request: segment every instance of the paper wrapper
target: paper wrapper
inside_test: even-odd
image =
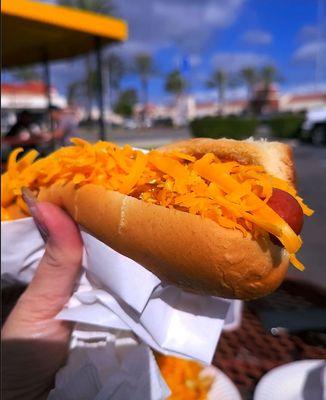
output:
[[[170,396],[170,391],[162,377],[150,348],[144,344],[139,344],[130,332],[112,334],[99,329],[90,333],[87,327],[81,328],[78,324],[73,333],[72,347],[67,364],[56,375],[55,387],[48,396],[48,400],[124,400],[128,399],[139,400],[162,400]]]
[[[57,318],[89,324],[104,328],[131,331],[142,341],[159,352],[192,358],[204,363],[211,363],[226,317],[230,320],[229,327],[236,325],[239,318],[239,302],[232,302],[231,313],[227,316],[232,301],[215,297],[192,294],[170,285],[165,285],[153,274],[132,260],[116,252],[86,232],[82,232],[85,247],[83,261],[84,272],[75,292],[65,308],[58,314]],[[25,219],[1,223],[2,239],[2,279],[11,282],[17,281],[27,283],[31,280],[44,250],[44,243],[31,217]]]

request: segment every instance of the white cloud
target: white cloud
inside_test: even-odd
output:
[[[137,40],[129,40],[124,43],[120,45],[117,47],[117,51],[119,54],[133,57],[137,54],[142,53],[153,53],[154,49],[154,48],[153,44],[147,43],[145,41]]]
[[[120,15],[127,20],[129,27],[129,47],[134,48],[133,42],[137,43],[138,47],[140,43],[146,44],[153,51],[174,44],[182,50],[189,53],[196,53],[206,42],[211,35],[217,30],[231,25],[240,13],[244,0],[196,0],[139,0],[135,1],[125,0],[120,0],[117,4],[117,8]],[[126,47],[126,52],[129,50],[127,44],[121,47]]]
[[[299,40],[305,42],[305,41],[309,41],[316,40],[318,36],[319,30],[317,26],[313,25],[306,25],[302,27],[299,32],[298,35]]]
[[[218,68],[223,69],[232,73],[237,72],[243,68],[247,67],[251,67],[258,68],[268,63],[270,63],[273,61],[267,55],[255,53],[245,52],[236,52],[232,53],[224,52],[217,53],[213,56],[212,63],[214,68]]]
[[[192,54],[191,56],[190,54],[190,65],[194,67],[199,66],[202,62],[202,57],[200,57],[200,56],[196,54]]]
[[[315,62],[317,57],[323,56],[324,59],[324,54],[326,54],[326,43],[323,41],[319,41],[315,40],[310,42],[305,43],[298,48],[295,52],[293,56],[293,57],[295,61],[306,62]]]
[[[262,45],[267,45],[273,42],[273,38],[272,34],[266,31],[260,30],[256,29],[258,30],[249,30],[244,33],[242,37],[243,41],[249,44]]]
[[[298,39],[301,43],[298,47],[293,53],[292,58],[297,64],[307,68],[310,67],[314,67],[314,74],[316,82],[320,82],[325,81],[326,77],[326,26],[321,24],[319,26],[311,25],[307,25],[302,27],[298,34]]]

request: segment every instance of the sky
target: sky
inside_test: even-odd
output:
[[[308,90],[326,82],[326,0],[168,0],[123,0],[116,3],[120,6],[120,13],[130,23],[130,40],[122,47],[130,54],[140,51],[148,51],[154,55],[156,64],[165,73],[178,66],[183,57],[190,59],[191,69],[185,73],[191,84],[190,90],[205,98],[208,94],[205,85],[214,68],[220,68],[231,74],[235,74],[242,68],[248,66],[260,67],[267,64],[273,64],[278,70],[282,80],[281,85],[284,90]],[[161,79],[153,79],[151,86],[151,98],[164,97],[164,85]],[[131,85],[135,84],[135,77],[129,77],[124,84]],[[324,26],[320,23],[323,14]],[[240,95],[244,92],[238,89]]]
[[[152,54],[158,74],[150,80],[150,102],[164,102],[170,100],[164,89],[164,75],[183,64],[182,60],[187,59],[188,68],[182,71],[189,82],[188,91],[201,100],[214,98],[215,92],[206,88],[206,83],[214,69],[222,69],[230,75],[235,75],[242,68],[250,66],[260,68],[267,64],[273,64],[277,69],[281,78],[279,85],[281,91],[301,92],[305,91],[326,90],[326,0],[113,0],[116,15],[125,19],[129,25],[129,40],[124,44],[108,50],[119,53],[130,65],[136,53],[143,52]],[[67,63],[55,63],[51,68],[53,75],[53,82],[63,94],[69,81],[84,76],[84,64],[80,58],[75,61]],[[123,80],[122,86],[139,88],[139,78],[129,73]],[[244,95],[244,88],[240,85],[236,88],[228,90],[228,97],[240,97]]]

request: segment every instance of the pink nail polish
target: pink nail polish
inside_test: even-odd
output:
[[[22,188],[22,196],[27,205],[32,216],[34,220],[35,224],[39,231],[44,241],[46,242],[48,238],[49,234],[45,224],[44,223],[42,215],[39,210],[38,207],[37,201],[33,193],[27,188]]]

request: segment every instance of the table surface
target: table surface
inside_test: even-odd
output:
[[[255,387],[262,376],[275,367],[295,361],[306,359],[326,359],[326,330],[305,330],[300,333],[290,333],[280,330],[276,336],[263,326],[260,317],[267,310],[284,312],[284,310],[296,312],[300,310],[305,312],[313,309],[326,310],[326,299],[325,292],[321,289],[304,282],[288,280],[284,282],[282,286],[273,294],[262,299],[244,303],[241,327],[233,332],[223,332],[220,339],[214,359],[212,363],[226,373],[238,388],[244,400],[252,400]]]
[[[287,280],[276,292],[262,299],[249,302],[245,302],[240,328],[231,332],[223,332],[220,339],[213,362],[213,364],[222,370],[232,380],[239,390],[244,400],[251,400],[256,386],[261,377],[271,369],[284,364],[303,359],[326,359],[326,330],[305,330],[300,333],[291,334],[286,332],[280,332],[277,336],[273,334],[263,326],[260,316],[262,311],[270,310],[278,312],[319,309],[326,310],[326,295],[324,290],[305,282]],[[25,288],[21,286],[12,286],[2,291],[2,316],[4,321],[17,299]]]

